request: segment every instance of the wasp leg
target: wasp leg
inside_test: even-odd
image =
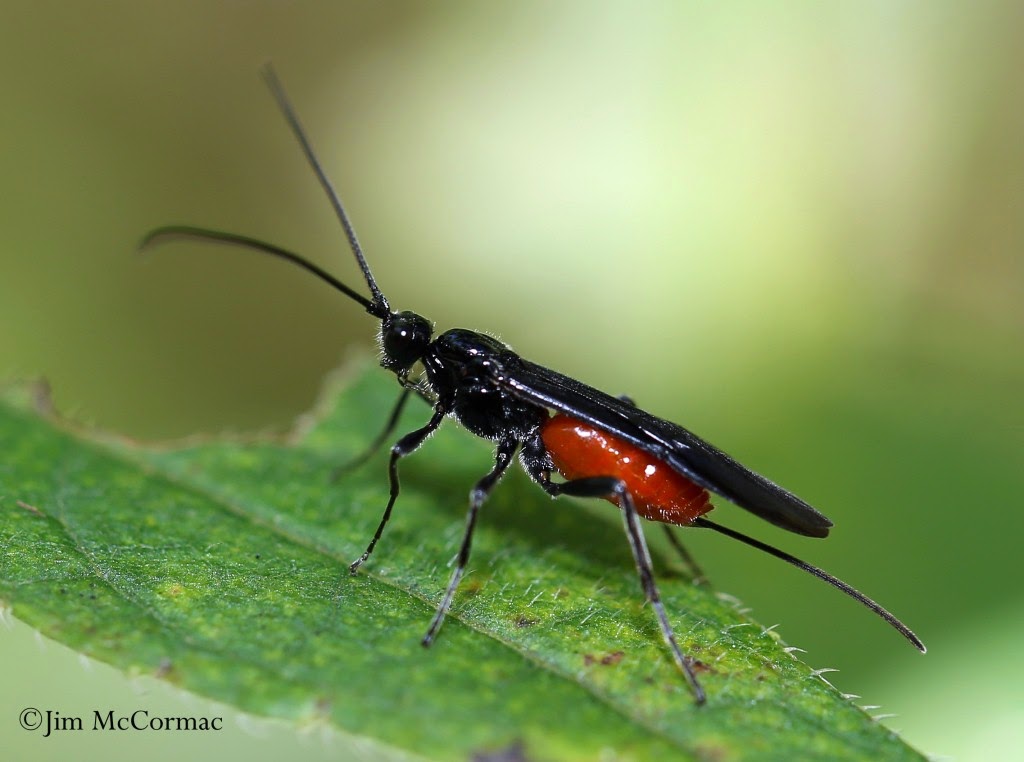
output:
[[[421,642],[424,647],[430,647],[451,605],[454,594],[464,573],[469,557],[472,539],[479,510],[494,487],[507,469],[512,460],[519,442],[512,436],[500,441],[497,448],[494,465],[491,471],[477,482],[471,491],[465,529],[455,568],[449,582],[443,598],[424,637]]]
[[[425,439],[439,427],[445,416],[445,411],[437,406],[428,424],[404,436],[392,447],[389,465],[390,497],[378,527],[372,539],[363,554],[349,566],[351,574],[355,574],[360,565],[367,560],[379,540],[388,521],[400,490],[397,468],[398,461],[413,452],[422,444]]]
[[[390,436],[395,428],[411,392],[414,392],[432,407],[436,404],[434,400],[420,384],[410,382],[404,385],[399,397],[390,413],[385,426],[363,452],[352,459],[335,467],[331,474],[331,480],[336,481],[346,474],[357,469],[373,456]]]
[[[689,569],[692,583],[696,585],[707,583],[707,578],[700,566],[669,525],[665,524],[661,525],[670,543],[677,552],[683,562]]]
[[[678,554],[681,559],[690,572],[692,582],[696,585],[705,583],[707,580],[701,568],[692,555],[685,547],[677,536],[667,524],[661,524],[662,527],[670,543]],[[625,394],[621,394],[616,398],[632,407],[636,407],[636,403],[633,398]]]
[[[331,480],[335,481],[344,475],[357,469],[370,459],[390,436],[394,430],[401,414],[410,395],[410,387],[404,387],[387,420],[385,427],[377,435],[367,448],[358,455],[350,460],[335,467],[331,474]]]
[[[674,660],[687,681],[698,704],[705,703],[706,696],[695,674],[692,658],[683,654],[677,642],[655,582],[651,558],[636,509],[631,495],[623,481],[614,477],[588,477],[562,482],[551,482],[549,461],[539,442],[528,439],[524,445],[523,461],[529,475],[552,497],[563,495],[598,498],[614,498],[621,508],[626,532],[638,571],[643,592],[655,611],[663,637],[670,649]]]

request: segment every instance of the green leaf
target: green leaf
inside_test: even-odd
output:
[[[507,477],[484,507],[469,572],[434,648],[418,645],[446,583],[463,527],[467,490],[490,466],[488,446],[450,424],[402,465],[402,495],[377,552],[356,577],[346,567],[365,547],[388,497],[384,455],[332,483],[331,469],[358,453],[378,431],[398,390],[381,372],[365,372],[343,389],[331,384],[322,402],[285,441],[195,441],[169,450],[86,433],[34,409],[29,388],[16,388],[0,404],[0,600],[43,634],[125,670],[144,672],[252,713],[307,723],[322,723],[433,759],[463,759],[504,751],[531,759],[922,759],[789,654],[777,636],[744,616],[730,598],[686,580],[672,556],[654,552],[665,601],[684,650],[700,659],[708,703],[698,708],[665,648],[650,608],[645,606],[615,507],[603,502],[552,501],[518,472]],[[427,419],[427,407],[413,402],[402,423],[408,429]]]

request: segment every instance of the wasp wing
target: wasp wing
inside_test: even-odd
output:
[[[801,499],[762,476],[750,470],[729,456],[678,425],[650,414],[624,400],[614,397],[557,372],[515,356],[503,359],[498,385],[515,396],[567,414],[624,439],[668,464],[690,480],[783,529],[807,536],[826,537],[832,524],[829,519]]]

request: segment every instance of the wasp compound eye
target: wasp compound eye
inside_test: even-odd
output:
[[[424,317],[412,312],[405,311],[396,313],[382,324],[382,342],[385,355],[384,366],[390,368],[409,368],[422,357],[430,341],[432,334],[431,324]]]

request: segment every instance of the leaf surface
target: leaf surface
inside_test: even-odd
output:
[[[518,472],[504,479],[482,511],[469,572],[433,648],[418,645],[443,590],[462,533],[468,488],[490,467],[488,447],[450,423],[402,466],[402,491],[395,514],[374,555],[354,578],[346,570],[375,530],[388,494],[385,454],[332,482],[332,468],[358,454],[382,426],[398,389],[381,372],[359,370],[344,387],[332,382],[318,406],[285,441],[204,441],[158,449],[86,432],[37,411],[29,387],[13,387],[0,402],[0,601],[47,636],[126,671],[147,673],[254,714],[329,725],[431,759],[469,759],[504,753],[508,759],[920,760],[920,755],[841,696],[785,650],[779,638],[739,612],[734,601],[687,580],[670,554],[654,553],[663,596],[684,651],[699,659],[709,702],[698,708],[665,648],[652,612],[643,600],[616,508],[603,502],[552,501]],[[400,425],[407,431],[427,420],[427,406],[412,402]]]

